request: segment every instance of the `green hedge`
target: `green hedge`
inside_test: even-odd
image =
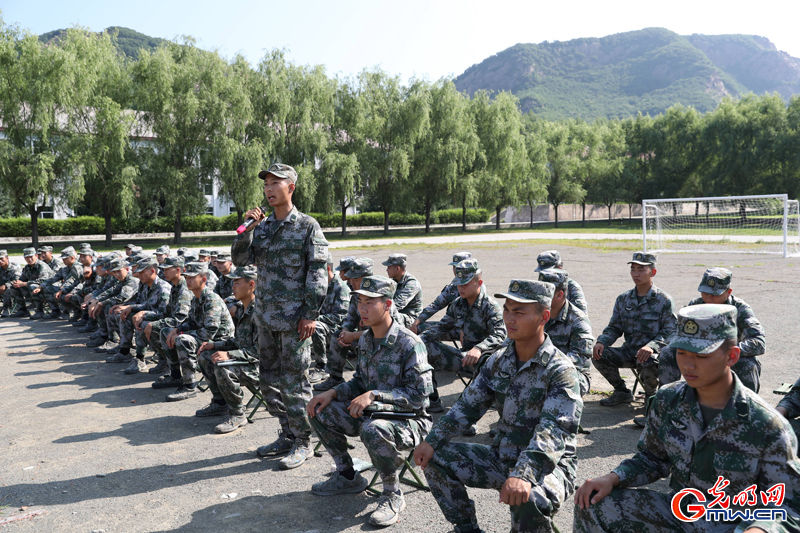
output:
[[[40,219],[38,226],[40,236],[105,234],[104,220],[100,217],[82,216],[62,220]],[[171,233],[174,229],[174,219],[167,217],[159,217],[152,219],[112,219],[112,232],[116,234],[123,233]],[[209,215],[202,215],[184,218],[182,228],[186,232],[204,232],[233,230],[237,225],[237,216],[233,214],[222,217],[216,217]],[[0,218],[0,237],[25,237],[30,235],[30,220],[27,216],[18,218]],[[366,212],[346,217],[348,227],[383,226],[383,212]],[[418,214],[391,213],[389,217],[389,225],[424,225],[424,215]],[[449,209],[432,212],[431,222],[437,224],[461,222],[461,209]],[[333,228],[340,227],[341,216],[337,214],[312,214],[324,228]],[[467,223],[487,222],[490,217],[486,209],[469,209],[467,213]]]

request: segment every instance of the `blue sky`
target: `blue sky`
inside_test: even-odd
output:
[[[125,26],[152,36],[174,39],[186,34],[194,37],[202,48],[216,50],[229,59],[239,52],[255,65],[268,49],[283,48],[295,64],[324,64],[329,75],[349,76],[376,65],[404,80],[414,77],[430,79],[458,75],[468,67],[518,42],[562,41],[580,37],[596,37],[658,25],[680,33],[741,33],[765,35],[780,49],[800,58],[800,32],[797,28],[800,3],[795,0],[725,0],[664,0],[548,1],[405,0],[401,1],[312,0],[276,1],[144,0],[119,2],[112,0],[60,1],[0,0],[0,15],[7,24],[16,24],[36,34],[77,25],[96,31],[111,26]]]

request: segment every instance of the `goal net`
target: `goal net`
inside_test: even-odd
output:
[[[800,254],[800,214],[797,200],[789,200],[786,194],[778,195],[660,199],[642,200],[643,249],[650,252],[720,252],[781,254],[785,257]]]

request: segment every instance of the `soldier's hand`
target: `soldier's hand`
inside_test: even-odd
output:
[[[198,348],[198,352],[215,349],[213,343],[208,341],[204,341]]]
[[[297,330],[299,335],[300,340],[304,340],[310,337],[314,332],[316,328],[316,321],[312,320],[304,319],[300,319]]]
[[[217,363],[230,360],[229,355],[227,351],[218,351],[213,354],[212,353],[211,359],[213,363]]]
[[[347,347],[351,345],[352,341],[352,332],[347,331],[343,330],[340,334],[337,340],[338,344],[343,347]]]
[[[246,212],[244,216],[245,220],[249,218],[259,221],[264,217],[264,214],[259,207],[254,207],[256,208],[251,209]],[[256,226],[256,224],[253,224],[248,227],[246,231],[252,231]]]
[[[352,418],[360,418],[363,414],[364,409],[374,401],[375,397],[372,391],[368,391],[358,396],[352,400],[348,406],[348,410]]]
[[[167,339],[167,344],[168,348],[173,349],[174,349],[175,345],[175,339],[177,335],[177,329],[171,329],[168,334]]]
[[[31,291],[34,294],[39,294],[37,293],[41,292],[41,288],[39,286]]]
[[[139,311],[134,315],[133,320],[134,325],[136,329],[140,329],[141,327],[145,313],[145,311]]]
[[[330,389],[314,397],[309,402],[307,406],[307,413],[309,417],[313,418],[321,411],[330,404],[332,400],[336,398],[336,389]]]
[[[62,291],[60,290],[55,294],[55,298],[56,300],[60,299],[61,295],[62,295]]]
[[[653,349],[648,346],[644,346],[637,351],[636,358],[638,363],[643,363],[652,357],[653,353],[654,353]]]
[[[575,493],[574,501],[580,508],[585,510],[592,504],[597,503],[610,494],[614,487],[619,484],[619,477],[613,472],[597,478],[589,479],[582,484]]]
[[[119,312],[120,310],[120,315],[123,320],[127,318],[130,314],[131,310],[131,306],[121,306]]]
[[[499,501],[510,506],[517,506],[527,502],[529,498],[532,484],[520,478],[510,477],[504,482],[500,492]]]
[[[481,354],[480,350],[476,348],[473,348],[464,354],[462,361],[462,367],[473,366],[479,361]]]
[[[428,442],[424,441],[418,445],[414,451],[413,456],[414,461],[416,465],[422,468],[426,468],[429,462],[432,458],[434,454],[434,449]]]
[[[412,331],[413,333],[418,334],[419,324],[420,326],[420,321],[417,319],[410,325],[408,329]]]
[[[150,342],[152,331],[152,325],[153,324],[149,323],[145,326],[144,330],[144,334],[148,341],[149,342]]]
[[[604,351],[604,345],[600,343],[596,343],[593,349],[593,357],[595,360],[599,360],[601,358]]]

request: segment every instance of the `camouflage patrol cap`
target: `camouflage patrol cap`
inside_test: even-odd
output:
[[[381,297],[393,298],[396,290],[396,283],[391,279],[387,277],[375,275],[371,275],[364,278],[359,289],[354,291],[355,293],[372,298]]]
[[[706,293],[714,295],[721,295],[729,289],[732,276],[732,272],[725,268],[718,267],[714,268],[710,268],[705,271],[701,282],[697,290],[702,293]]]
[[[96,252],[92,249],[90,245],[84,246],[82,245],[87,243],[82,243],[79,251],[79,255],[95,256]]]
[[[111,272],[119,271],[125,268],[129,268],[130,266],[126,260],[120,257],[116,257],[108,261],[106,269]]]
[[[406,254],[398,253],[394,253],[396,254],[391,254],[387,260],[382,262],[382,266],[391,266],[395,265],[400,266],[406,266],[407,262],[407,258]]]
[[[164,269],[176,267],[183,268],[185,264],[183,256],[174,256],[166,257],[163,263],[158,266],[158,268]]]
[[[231,279],[236,279],[245,278],[251,280],[257,280],[257,268],[253,265],[247,265],[243,267],[237,267],[224,277]]]
[[[212,258],[214,258],[218,257],[219,253],[218,251],[214,249],[210,249],[209,251]]]
[[[132,265],[143,259],[148,256],[146,254],[140,251],[139,252],[133,253],[129,256],[128,255],[125,259],[128,263]]]
[[[346,273],[353,265],[356,259],[355,257],[351,256],[347,256],[340,259],[339,265],[335,269],[336,271],[340,271],[346,274]]]
[[[0,249],[0,258],[7,257],[8,257],[8,254],[6,249]]]
[[[158,268],[158,263],[155,257],[149,256],[141,259],[134,264],[133,271],[136,273],[142,272],[149,268]]]
[[[69,257],[77,257],[77,254],[75,250],[72,246],[69,246],[61,250],[61,256],[62,258]]]
[[[129,243],[124,247],[129,250],[135,247],[137,245],[131,244],[133,243]]]
[[[188,265],[189,263],[198,261],[198,257],[193,251],[189,250],[187,250],[183,256],[185,264]]]
[[[364,257],[355,259],[350,267],[345,274],[347,278],[361,278],[373,275],[373,260],[369,258],[362,258]]]
[[[141,246],[137,246],[136,245],[132,246],[129,246],[128,249],[130,250],[131,254],[132,255],[143,252],[143,248]]]
[[[455,266],[463,260],[472,258],[471,252],[458,252],[452,256],[452,261],[448,264],[451,266]]]
[[[455,276],[451,283],[454,285],[464,285],[470,282],[475,276],[481,272],[477,260],[471,258],[463,260],[456,265],[455,266]]]
[[[207,275],[208,271],[208,263],[204,262],[195,261],[189,263],[185,265],[185,271],[183,272],[183,276],[188,277],[193,277],[199,275]]]
[[[221,252],[216,254],[216,261],[224,262],[227,261],[231,261],[231,254],[228,252]]]
[[[669,346],[673,349],[678,349],[701,354],[711,353],[720,347],[726,339],[737,339],[737,328],[736,324],[737,310],[735,306],[722,304],[699,304],[685,307],[679,310],[677,316],[677,328],[675,333],[672,337]]]
[[[267,176],[272,175],[284,179],[288,179],[294,184],[296,184],[298,177],[296,170],[292,167],[288,165],[280,163],[274,163],[266,170],[259,171],[258,177],[263,180],[266,180]]]
[[[177,255],[180,256],[184,256],[189,250],[189,249],[185,247],[182,247],[177,250]]]
[[[568,273],[566,270],[555,268],[548,269],[540,270],[538,279],[545,282],[552,283],[557,290],[564,287],[567,283],[569,278]]]
[[[164,245],[157,248],[154,253],[158,255],[170,255],[170,248],[168,245]]]
[[[543,270],[552,268],[557,266],[561,264],[561,260],[560,253],[556,250],[551,250],[540,253],[537,257],[537,266],[534,272],[539,272]]]
[[[37,253],[50,253],[53,251],[53,247],[48,245],[43,245],[38,248]]]
[[[37,255],[37,253],[36,249],[32,247],[28,247],[23,249],[23,255],[24,257],[28,257]]]
[[[496,293],[494,297],[510,299],[522,303],[538,303],[550,308],[555,290],[555,286],[551,283],[543,281],[525,280],[519,280],[515,279],[510,282],[507,293]]]
[[[212,254],[210,250],[206,249],[200,249],[198,252],[198,257],[210,257]]]
[[[91,244],[86,242],[84,242],[79,244],[79,249],[83,250],[84,249],[91,249]]]
[[[656,266],[656,256],[653,254],[641,251],[633,252],[632,260],[627,263],[630,264],[635,264],[649,266]]]

